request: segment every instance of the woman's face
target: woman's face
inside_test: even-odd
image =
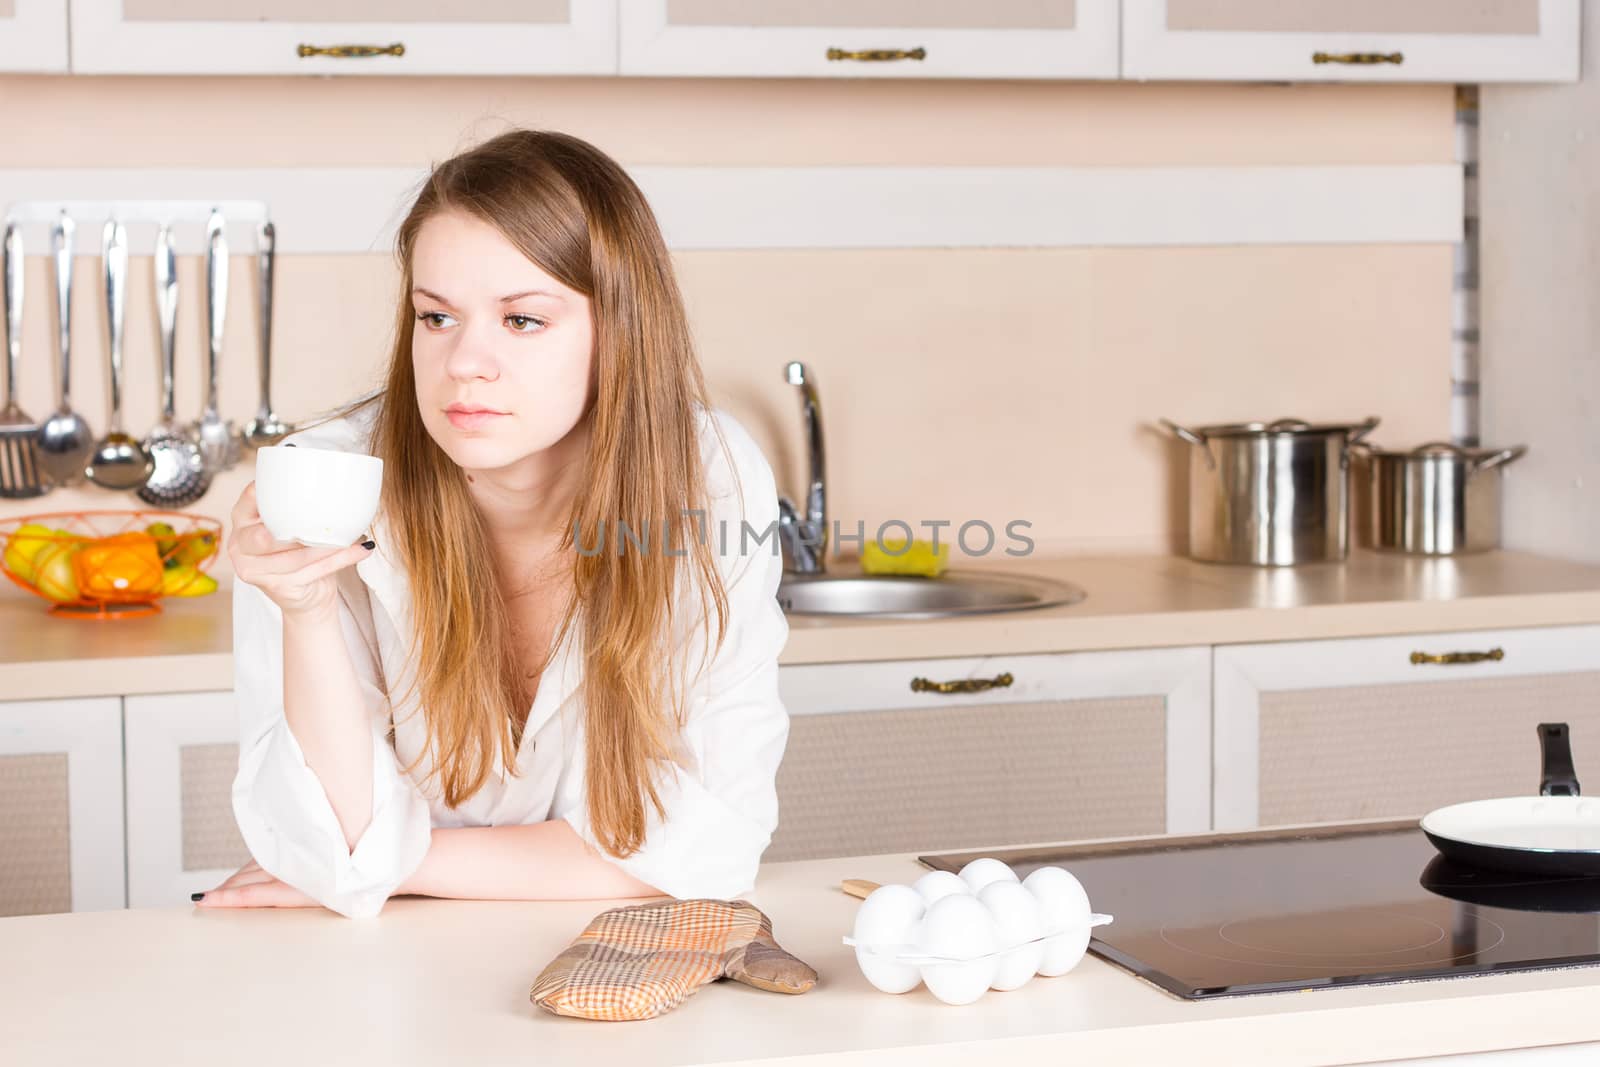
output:
[[[594,390],[593,331],[589,298],[562,284],[529,259],[490,224],[457,210],[435,213],[421,226],[413,251],[413,365],[420,411],[428,432],[457,465],[469,471],[501,470],[548,449],[571,432],[589,406]]]

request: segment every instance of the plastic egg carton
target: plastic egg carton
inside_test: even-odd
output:
[[[1092,928],[1111,922],[1112,916],[1092,912],[1083,885],[1063,867],[1039,867],[1021,881],[1006,863],[986,856],[969,862],[958,874],[933,870],[912,884],[884,884],[867,896],[857,911],[852,935],[843,938],[843,944],[853,947],[862,973],[876,989],[893,994],[908,992],[923,984],[942,1002],[959,1005],[974,1002],[988,990],[1013,990],[1027,984],[1035,975],[1058,976],[1071,970],[1085,954]]]

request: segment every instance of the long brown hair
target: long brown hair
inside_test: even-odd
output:
[[[429,744],[445,803],[454,808],[484,785],[497,747],[506,771],[513,775],[529,695],[486,526],[467,489],[465,475],[427,433],[418,409],[412,359],[412,256],[421,225],[436,213],[456,209],[489,223],[543,270],[591,300],[598,385],[584,472],[557,551],[572,560],[570,589],[551,650],[560,647],[574,621],[582,617],[586,800],[593,832],[606,851],[621,858],[641,848],[647,827],[646,800],[665,817],[654,775],[672,756],[684,716],[681,671],[671,662],[680,577],[701,590],[701,619],[709,625],[707,597],[716,610],[719,650],[726,630],[726,593],[714,560],[688,509],[707,506],[696,410],[704,411],[722,446],[667,249],[643,193],[616,162],[586,141],[556,132],[517,129],[493,138],[435,167],[396,235],[402,287],[385,387],[346,412],[380,402],[370,448],[386,462],[380,510],[411,585],[414,669],[411,683],[426,710]],[[666,529],[675,553],[614,546],[619,522],[658,546]],[[602,524],[608,538],[606,551],[592,551]],[[692,562],[701,577],[680,574],[676,564]],[[584,552],[575,551],[574,529],[582,532]]]

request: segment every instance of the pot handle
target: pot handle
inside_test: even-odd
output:
[[[1217,470],[1217,464],[1204,435],[1196,431],[1191,430],[1163,417],[1158,421],[1181,440],[1203,450],[1209,470]]]
[[[1376,416],[1370,416],[1350,430],[1347,436],[1347,445],[1356,443],[1375,429],[1380,424],[1380,418]]]
[[[1580,792],[1571,757],[1568,725],[1564,723],[1542,723],[1536,726],[1541,746],[1542,772],[1540,795],[1579,796]]]
[[[1180,425],[1164,417],[1158,420],[1164,427],[1171,431],[1174,435],[1192,445],[1202,448],[1206,447],[1206,440],[1203,435]]]
[[[1491,454],[1475,462],[1471,469],[1473,473],[1489,470],[1519,458],[1527,452],[1527,446],[1513,446]]]

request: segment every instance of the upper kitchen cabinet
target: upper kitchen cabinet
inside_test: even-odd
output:
[[[1579,0],[1123,0],[1123,78],[1170,80],[1287,81],[1550,82],[1577,81],[1579,72]]]
[[[229,0],[72,0],[72,70],[81,73],[130,74],[242,74],[491,75],[544,74],[615,75],[617,0],[457,0],[445,6],[420,0]]]
[[[68,70],[68,37],[66,5],[63,0],[0,0],[0,72],[59,73]]]
[[[1003,78],[1112,79],[1118,75],[1118,0],[987,0],[982,4],[958,0],[768,0],[757,5],[741,0],[620,0],[620,70],[623,75],[782,77]]]

